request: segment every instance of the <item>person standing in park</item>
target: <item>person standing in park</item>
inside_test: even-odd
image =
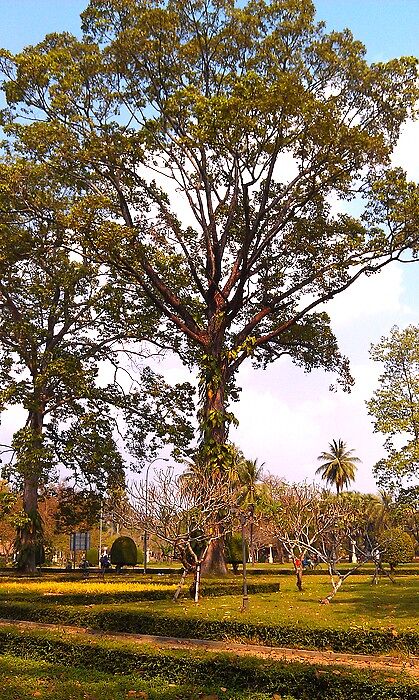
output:
[[[100,562],[101,572],[103,576],[104,576],[107,569],[110,568],[110,563],[108,555],[105,551],[100,558]]]

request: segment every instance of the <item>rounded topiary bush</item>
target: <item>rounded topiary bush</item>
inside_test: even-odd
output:
[[[133,539],[122,535],[121,537],[117,538],[112,545],[110,553],[111,562],[118,569],[125,565],[134,566],[137,564],[137,547]]]
[[[234,533],[226,538],[225,547],[226,560],[228,564],[231,564],[234,572],[237,573],[239,564],[242,564],[243,560],[242,536],[238,533]],[[248,547],[246,542],[246,561],[248,558]]]
[[[388,562],[391,568],[394,569],[398,564],[405,563],[412,561],[414,557],[414,545],[411,536],[400,527],[394,527],[396,528],[391,528],[381,536],[379,543],[380,548],[383,552],[382,557],[383,561]]]
[[[90,565],[93,566],[97,566],[99,562],[98,552],[98,548],[93,547],[88,550],[86,554],[86,558]]]

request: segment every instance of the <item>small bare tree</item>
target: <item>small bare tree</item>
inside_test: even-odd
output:
[[[149,486],[143,480],[133,484],[128,491],[128,503],[122,504],[117,508],[118,517],[125,526],[142,531],[146,531],[172,547],[175,558],[179,559],[183,566],[182,577],[174,596],[175,600],[179,597],[187,576],[192,573],[194,577],[193,591],[195,603],[199,598],[201,567],[211,543],[232,529],[232,511],[236,503],[236,493],[229,479],[221,475],[217,480],[203,475],[200,480],[187,480],[176,474],[173,468],[169,467],[156,473],[154,480]]]
[[[291,485],[273,478],[269,482],[272,535],[279,541],[294,563],[297,588],[302,591],[303,563],[307,557],[314,557],[316,561],[327,565],[333,591],[320,601],[327,604],[336,594],[346,579],[351,575],[366,561],[375,561],[376,550],[364,531],[364,519],[359,511],[350,500],[335,496],[320,489],[316,486],[305,483]],[[357,552],[357,561],[347,572],[341,573],[336,568],[337,563],[347,557],[354,546]]]

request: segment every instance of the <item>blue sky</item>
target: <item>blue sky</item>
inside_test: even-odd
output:
[[[368,49],[368,55],[371,60],[383,60],[400,55],[416,55],[418,51],[419,17],[419,0],[316,0],[317,17],[326,21],[329,28],[338,29],[349,27],[357,38],[363,41]],[[25,45],[39,41],[46,33],[65,30],[75,33],[79,32],[79,14],[87,6],[87,1],[79,0],[0,0],[0,43],[2,47],[15,51]]]
[[[364,404],[376,386],[379,368],[370,363],[368,352],[371,342],[377,342],[382,335],[387,335],[394,324],[404,327],[410,323],[419,324],[419,287],[417,266],[403,267],[394,265],[381,275],[365,280],[329,305],[334,330],[342,348],[350,358],[356,385],[351,395],[328,393],[328,387],[333,378],[319,371],[306,375],[285,361],[281,361],[264,372],[257,372],[249,366],[243,368],[238,379],[243,388],[241,402],[235,409],[241,424],[232,437],[249,458],[258,458],[271,471],[291,479],[313,479],[317,456],[333,438],[345,440],[362,460],[355,486],[364,491],[375,491],[371,467],[382,455],[382,436],[374,435]],[[366,44],[368,60],[380,61],[403,55],[419,55],[419,0],[317,0],[317,19],[324,19],[329,29],[350,28],[355,36]],[[63,30],[75,33],[79,32],[79,15],[87,3],[79,0],[0,0],[0,46],[16,52],[26,45],[40,41],[46,33]],[[419,125],[407,124],[397,149],[394,162],[406,168],[410,177],[419,181]],[[170,379],[189,378],[174,360],[164,363],[164,370]],[[3,431],[8,432],[15,419],[5,416]]]

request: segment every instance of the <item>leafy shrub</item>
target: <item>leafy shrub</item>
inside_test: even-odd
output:
[[[411,562],[414,557],[414,546],[413,541],[409,534],[404,531],[401,527],[396,527],[388,529],[381,537],[379,543],[380,548],[383,550],[383,560],[389,563],[391,569],[394,569],[398,564]]]
[[[388,681],[379,673],[357,672],[298,663],[264,661],[255,657],[244,658],[225,654],[212,654],[206,651],[205,655],[192,652],[183,653],[149,649],[135,649],[125,644],[106,643],[72,637],[68,639],[61,639],[54,635],[42,633],[23,633],[17,630],[0,629],[0,654],[11,654],[23,657],[125,675],[135,673],[141,675],[141,679],[151,679],[163,676],[167,682],[178,683],[210,683],[226,686],[231,690],[262,691],[270,695],[275,694],[288,697],[291,690],[293,697],[303,700],[363,700],[419,700],[419,688],[403,679],[393,677]]]
[[[98,565],[99,561],[98,554],[98,549],[96,548],[90,548],[87,552],[86,554],[86,558],[90,565],[94,566]]]
[[[227,563],[232,565],[234,572],[237,573],[238,564],[242,564],[243,560],[243,542],[242,537],[239,533],[234,533],[226,539],[226,544],[225,549],[226,559]],[[245,556],[246,554],[246,561],[248,557],[248,547],[246,543]]]
[[[123,536],[116,539],[112,545],[110,553],[111,563],[119,568],[125,565],[129,565],[133,566],[137,564],[137,547],[133,539],[129,537]]]

